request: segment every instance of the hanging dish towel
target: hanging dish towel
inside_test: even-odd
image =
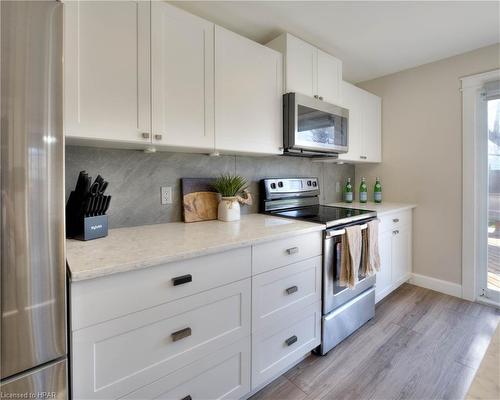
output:
[[[346,228],[346,234],[343,235],[342,240],[341,267],[339,281],[340,285],[350,288],[354,288],[358,281],[358,275],[361,258],[362,238],[361,229],[359,225],[355,225]]]
[[[364,264],[362,268],[362,276],[371,276],[380,270],[380,257],[378,243],[378,234],[379,220],[374,220],[367,223],[366,244],[366,253],[365,260]]]

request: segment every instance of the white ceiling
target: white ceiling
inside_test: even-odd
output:
[[[174,1],[172,3],[193,13],[261,43],[265,43],[283,32],[287,31],[340,58],[343,62],[344,80],[358,82],[382,76],[500,42],[500,1],[446,1],[442,2],[366,1],[337,2],[330,1]]]

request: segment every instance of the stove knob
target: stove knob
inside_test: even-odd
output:
[[[275,183],[271,183],[270,185],[271,189],[276,189],[276,184]]]
[[[311,186],[312,183],[309,179],[307,182],[307,186]]]
[[[283,182],[279,181],[281,182],[278,182],[278,187],[282,188],[283,186]]]
[[[312,184],[315,188],[317,186],[317,182],[315,181],[313,181]]]

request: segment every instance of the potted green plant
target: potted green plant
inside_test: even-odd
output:
[[[241,198],[239,194],[244,194],[247,188],[247,182],[245,178],[237,175],[225,174],[218,177],[212,185],[215,190],[221,195],[221,198],[218,207],[218,219],[222,221],[234,221],[240,219],[240,207],[239,202]]]

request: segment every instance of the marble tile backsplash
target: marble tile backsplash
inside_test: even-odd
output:
[[[354,180],[354,167],[346,164],[342,165],[331,163],[316,163],[308,159],[278,156],[270,157],[231,156],[211,157],[207,155],[163,152],[149,153],[133,150],[122,150],[74,146],[66,146],[66,200],[74,187],[79,171],[85,170],[94,178],[99,172],[109,183],[107,193],[113,196],[108,214],[111,228],[143,225],[178,221],[182,221],[182,205],[180,179],[184,177],[215,177],[223,173],[236,173],[248,179],[250,190],[254,198],[254,205],[241,208],[243,213],[258,213],[259,203],[258,183],[260,179],[271,177],[319,177],[321,187],[321,203],[329,203],[341,200],[341,192],[336,193],[335,183],[339,181],[341,188],[347,176]],[[174,200],[172,204],[160,205],[160,186],[171,186]]]

